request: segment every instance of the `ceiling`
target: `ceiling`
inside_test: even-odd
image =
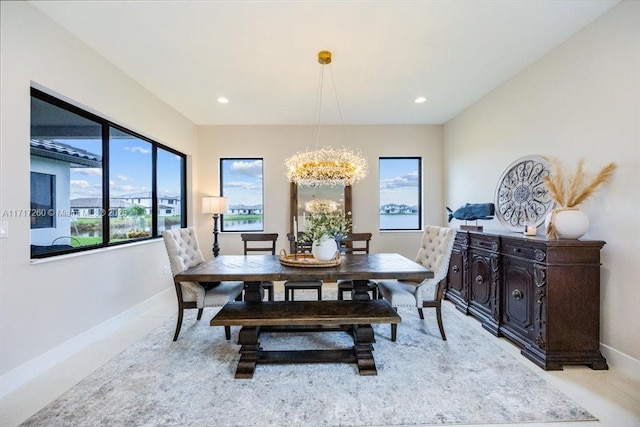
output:
[[[321,49],[333,52],[333,63],[326,67],[320,123],[327,124],[442,124],[515,75],[616,4],[619,0],[583,0],[335,1],[158,1],[32,1],[35,6],[154,94],[196,124],[313,124],[318,122],[315,112],[320,71],[317,54]],[[231,101],[221,105],[215,100],[223,95]],[[421,95],[427,101],[417,105],[413,100]],[[333,91],[332,74],[339,103]]]

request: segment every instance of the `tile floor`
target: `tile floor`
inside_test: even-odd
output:
[[[562,371],[545,372],[518,354],[520,350],[504,339],[493,337],[485,331],[477,321],[460,313],[450,303],[444,303],[444,309],[468,319],[469,328],[475,328],[489,339],[492,339],[522,362],[523,369],[528,369],[545,379],[594,415],[599,421],[587,422],[500,424],[504,427],[520,425],[530,427],[549,426],[594,427],[598,426],[615,427],[640,427],[640,381],[631,378],[612,368],[607,371],[594,371],[585,367],[569,367]],[[18,425],[96,369],[175,313],[175,301],[167,300],[134,319],[107,338],[96,343],[0,399],[0,427],[12,427]],[[472,427],[483,427],[478,424]]]

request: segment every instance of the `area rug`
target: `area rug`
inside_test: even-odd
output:
[[[356,364],[318,364],[258,365],[253,378],[249,380],[234,380],[234,372],[239,358],[237,340],[238,328],[234,328],[231,341],[225,340],[223,327],[208,327],[208,320],[217,310],[211,309],[197,322],[194,309],[186,314],[178,342],[172,341],[176,318],[170,319],[100,368],[22,424],[27,426],[375,426],[579,421],[596,420],[593,416],[502,349],[484,334],[467,326],[470,320],[453,310],[443,310],[447,342],[440,338],[433,310],[425,310],[425,320],[420,320],[416,310],[400,310],[403,321],[398,327],[398,341],[390,342],[390,325],[375,325],[376,340],[374,354],[378,370],[378,376],[359,376]],[[264,349],[318,349],[352,345],[352,338],[344,332],[263,334],[260,343]]]

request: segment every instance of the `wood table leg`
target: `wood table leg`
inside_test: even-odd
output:
[[[369,280],[353,280],[352,300],[359,300],[366,301],[371,299],[368,292]]]
[[[246,302],[262,302],[264,295],[264,289],[261,284],[261,281],[245,281],[244,300]]]

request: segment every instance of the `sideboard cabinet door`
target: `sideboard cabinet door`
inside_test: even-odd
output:
[[[458,232],[455,239],[448,270],[447,283],[446,298],[453,302],[458,310],[468,315],[468,304],[469,300],[468,295],[467,278],[468,264],[468,235],[465,233]]]
[[[499,332],[499,307],[498,303],[499,297],[499,239],[494,236],[475,233],[470,234],[468,287],[469,285],[469,312],[482,321],[482,326],[496,336]]]
[[[533,259],[531,255],[532,246],[523,247],[523,242],[516,244],[503,241],[503,267],[502,274],[503,294],[501,298],[502,306],[502,312],[501,333],[522,346],[535,341],[535,321],[545,321],[536,310],[536,291],[544,292],[543,288],[538,290],[536,284]]]

